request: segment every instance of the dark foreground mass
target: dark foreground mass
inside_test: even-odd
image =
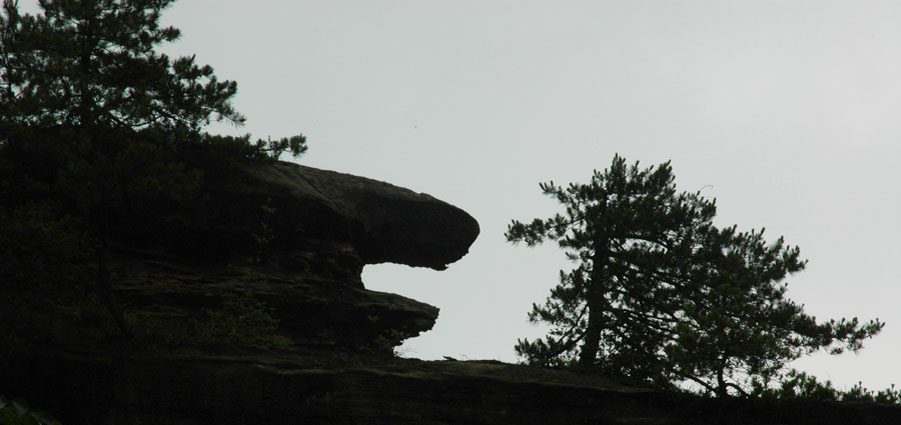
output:
[[[144,219],[142,228],[117,228],[109,259],[110,278],[133,336],[120,335],[106,310],[81,304],[76,311],[42,303],[46,311],[3,309],[0,318],[36,332],[5,340],[0,362],[0,395],[23,398],[68,425],[207,424],[640,424],[901,424],[901,407],[861,403],[767,402],[732,399],[714,400],[687,394],[635,388],[601,376],[489,361],[424,361],[394,358],[392,349],[407,338],[429,330],[437,319],[438,308],[402,296],[366,290],[359,276],[364,265],[387,261],[441,269],[465,255],[479,231],[478,223],[463,211],[432,197],[368,179],[284,163],[264,163],[238,169],[210,182],[194,199],[165,212],[166,220]],[[13,307],[27,298],[12,292],[0,294],[0,305]]]

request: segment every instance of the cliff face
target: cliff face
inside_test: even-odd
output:
[[[360,279],[363,265],[388,262],[442,270],[465,255],[480,231],[477,221],[466,212],[430,196],[366,178],[282,162],[213,162],[204,167],[204,183],[187,199],[173,197],[147,211],[136,210],[111,220],[111,246],[103,261],[115,296],[133,336],[119,338],[104,307],[59,307],[67,316],[42,315],[37,334],[0,353],[0,393],[25,397],[71,423],[160,423],[152,418],[159,411],[164,423],[221,423],[218,412],[234,415],[233,407],[260,415],[266,404],[258,400],[240,401],[222,394],[271,393],[277,404],[302,406],[304,398],[321,393],[296,392],[317,382],[315,370],[391,359],[392,347],[435,326],[439,308],[398,295],[367,290]],[[85,330],[81,317],[92,315],[98,329]],[[0,294],[0,302],[14,304],[19,294]],[[225,423],[248,423],[249,417],[239,415]],[[304,417],[302,408],[284,415]],[[0,310],[0,320],[13,313]]]
[[[201,241],[200,247],[215,243],[222,252],[220,258],[185,259],[164,248],[137,249],[120,245],[114,252],[110,273],[117,291],[132,310],[147,312],[159,320],[179,321],[191,318],[199,309],[214,307],[224,293],[240,292],[268,304],[283,333],[300,345],[359,347],[380,338],[392,346],[432,328],[438,315],[438,308],[399,295],[366,290],[360,278],[363,265],[387,262],[443,269],[466,254],[479,232],[478,222],[462,210],[429,196],[370,179],[282,162],[241,168],[239,176],[232,176],[224,187],[209,188],[205,196],[230,200],[214,213],[192,210],[182,214],[195,221],[196,217],[216,217],[218,229],[234,236],[216,241]]]
[[[486,361],[424,361],[392,358],[389,351],[402,340],[433,328],[439,309],[402,296],[366,290],[359,276],[365,264],[389,262],[440,269],[461,258],[479,233],[478,223],[464,211],[429,196],[368,179],[286,163],[240,166],[199,192],[196,199],[166,208],[165,219],[146,219],[139,229],[120,228],[108,262],[113,289],[135,334],[134,338],[85,338],[85,331],[67,323],[52,323],[53,341],[27,345],[0,355],[0,394],[27,399],[33,405],[51,412],[65,424],[313,424],[481,424],[628,423],[681,424],[734,423],[757,424],[901,424],[901,408],[885,406],[802,403],[774,404],[737,400],[717,401],[684,394],[656,392],[620,385],[604,377]]]

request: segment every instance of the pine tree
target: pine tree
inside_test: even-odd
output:
[[[36,16],[18,14],[17,1],[3,0],[4,15],[0,21],[0,63],[2,67],[2,112],[5,128],[41,128],[62,126],[82,129],[94,137],[96,132],[123,128],[136,129],[151,126],[170,128],[182,127],[196,131],[213,119],[225,119],[239,125],[246,120],[229,102],[238,89],[234,81],[218,81],[210,66],[197,66],[193,56],[174,59],[154,51],[159,44],[176,41],[181,34],[177,28],[159,26],[160,13],[175,0],[39,0],[43,13]]]
[[[60,137],[65,129],[69,148],[79,153],[113,150],[105,144],[129,142],[134,130],[153,129],[166,132],[180,139],[209,142],[210,136],[201,133],[201,129],[212,121],[227,121],[240,126],[247,118],[236,111],[231,102],[237,91],[237,82],[219,81],[210,65],[196,65],[194,56],[172,58],[155,50],[162,44],[176,41],[181,35],[177,28],[159,26],[160,14],[176,0],[38,0],[43,13],[37,15],[19,14],[17,0],[3,0],[3,12],[0,16],[0,117],[0,147],[25,139]],[[250,143],[249,136],[238,139],[251,147],[248,156],[268,156],[277,159],[282,152],[288,151],[296,158],[307,150],[304,135]]]
[[[711,224],[716,212],[715,200],[707,200],[698,193],[677,192],[670,162],[640,170],[637,162],[630,167],[617,154],[608,170],[595,171],[589,184],[571,184],[565,188],[549,183],[541,184],[542,191],[564,205],[567,213],[525,224],[514,220],[507,229],[507,240],[533,246],[546,240],[555,240],[577,266],[569,272],[560,271],[560,281],[544,305],[534,304],[529,319],[553,325],[548,336],[539,341],[519,340],[515,350],[531,364],[590,368],[670,387],[688,380],[719,396],[744,392],[750,383],[747,377],[769,378],[781,372],[785,363],[823,347],[839,353],[843,347],[859,350],[863,340],[877,334],[883,325],[878,320],[861,327],[856,320],[818,324],[795,304],[784,298],[785,288],[778,283],[787,275],[804,269],[797,248],[784,248],[782,239],[768,246],[759,232],[738,233],[735,227],[721,230]]]
[[[682,381],[694,383],[706,392],[722,397],[732,394],[748,396],[757,383],[791,379],[785,372],[787,363],[822,349],[834,355],[849,350],[855,352],[863,347],[863,340],[871,338],[880,332],[885,324],[876,319],[861,325],[857,318],[834,320],[821,323],[803,311],[803,307],[786,298],[787,284],[783,280],[789,275],[803,270],[807,262],[800,259],[800,248],[785,246],[783,238],[767,244],[763,231],[738,232],[736,226],[723,229],[710,228],[696,244],[694,257],[683,270],[685,293],[679,315],[664,348],[663,375],[668,382]]]
[[[693,234],[708,226],[715,213],[715,204],[696,193],[677,193],[670,163],[641,170],[637,165],[627,166],[625,160],[617,155],[608,171],[595,172],[589,184],[570,184],[566,189],[550,183],[541,184],[542,191],[566,206],[566,213],[546,220],[537,219],[527,225],[514,220],[506,234],[508,241],[534,245],[554,238],[570,259],[579,265],[569,273],[561,271],[559,283],[544,306],[534,305],[529,319],[551,323],[555,327],[544,341],[521,341],[515,349],[532,363],[555,364],[576,362],[586,367],[605,362],[605,369],[620,369],[623,373],[651,375],[658,361],[657,357],[665,342],[653,330],[661,314],[675,311],[673,286],[660,284],[662,275],[684,262]]]
[[[115,301],[108,276],[108,263],[111,228],[127,209],[133,211],[169,198],[183,197],[198,185],[199,174],[177,161],[179,145],[211,145],[225,139],[204,134],[201,129],[215,119],[242,125],[246,120],[230,103],[238,89],[234,81],[219,81],[210,65],[198,66],[193,56],[173,59],[157,51],[158,46],[179,39],[179,29],[159,26],[161,13],[175,0],[39,0],[41,14],[20,14],[16,0],[3,0],[0,22],[0,134],[0,171],[29,186],[15,191],[22,196],[19,203],[37,198],[60,198],[84,220],[96,242],[96,290],[104,298],[123,333],[128,334],[121,310]],[[306,151],[305,138],[301,135],[251,144],[248,137],[227,139],[241,144],[239,151],[244,157],[277,159],[286,149],[296,157]],[[15,200],[5,199],[1,203],[15,204]]]

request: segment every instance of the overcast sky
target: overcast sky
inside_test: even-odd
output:
[[[542,336],[546,328],[529,324],[526,315],[534,301],[541,304],[557,281],[558,270],[573,267],[553,244],[535,249],[505,243],[503,234],[510,219],[529,220],[559,212],[556,202],[539,194],[538,182],[587,182],[593,169],[606,169],[615,153],[649,166],[671,159],[679,188],[717,198],[718,224],[746,229],[766,227],[770,240],[782,235],[810,261],[807,270],[789,278],[789,296],[818,318],[881,318],[888,326],[857,355],[815,356],[794,365],[846,388],[860,381],[873,390],[901,382],[901,317],[898,286],[901,118],[901,1],[764,1],[655,1],[371,1],[181,0],[164,14],[164,23],[182,29],[182,40],[164,49],[173,54],[196,54],[199,63],[213,65],[219,77],[240,83],[234,105],[249,118],[246,127],[213,126],[212,132],[278,137],[307,134],[311,150],[299,163],[382,180],[434,196],[466,210],[480,222],[482,232],[467,256],[443,272],[392,265],[367,266],[362,276],[367,288],[398,293],[441,308],[435,329],[403,345],[407,357],[517,360],[513,348],[517,338]],[[25,10],[37,3],[21,1]]]

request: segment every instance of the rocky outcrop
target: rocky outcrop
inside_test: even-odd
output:
[[[124,320],[132,335],[122,340],[100,300],[73,307],[59,306],[60,316],[49,315],[46,324],[35,325],[41,336],[14,340],[14,348],[0,351],[0,394],[15,394],[45,405],[67,423],[207,423],[220,415],[189,410],[210,408],[231,417],[232,423],[260,423],[260,410],[267,405],[241,391],[272,393],[265,397],[278,406],[304,406],[305,398],[322,396],[316,375],[324,368],[390,358],[392,347],[435,326],[439,308],[395,294],[367,290],[361,279],[363,265],[390,262],[440,270],[464,256],[480,231],[477,221],[464,211],[432,197],[375,180],[283,162],[210,162],[202,167],[204,182],[189,198],[174,198],[110,218],[110,247],[100,252],[116,304],[124,307]],[[0,294],[0,305],[16,302],[18,294]],[[255,374],[279,365],[293,365],[283,372]],[[303,418],[305,414],[295,412],[274,421],[289,424],[288,417]],[[246,415],[229,411],[232,407],[247,404]],[[209,389],[234,394],[234,398],[211,394]],[[297,385],[313,388],[314,393],[297,392]],[[13,341],[0,333],[0,344]]]
[[[398,295],[366,290],[360,277],[363,265],[387,261],[442,269],[465,254],[478,233],[478,225],[467,213],[431,197],[368,179],[284,163],[256,163],[208,173],[207,183],[195,198],[113,223],[115,239],[107,260],[111,284],[135,336],[121,339],[108,311],[86,301],[79,305],[51,303],[36,294],[32,308],[23,308],[23,295],[0,292],[0,395],[22,397],[68,425],[209,424],[498,424],[611,423],[698,424],[721,423],[764,424],[901,424],[901,407],[871,404],[803,403],[770,403],[745,400],[713,400],[682,393],[653,391],[621,385],[602,376],[486,361],[423,361],[391,357],[391,346],[433,327],[439,309]],[[205,345],[201,340],[209,334],[255,338],[263,342],[239,346]],[[238,293],[265,304],[265,309],[254,303],[222,309],[224,295]],[[28,332],[4,334],[8,320],[26,321],[35,319]],[[273,318],[278,320],[278,337],[290,338],[290,347],[271,335]],[[54,310],[54,314],[32,314],[38,310]]]
[[[441,269],[464,256],[479,232],[478,223],[464,211],[432,197],[370,179],[283,162],[244,164],[203,189],[202,198],[183,209],[181,222],[211,222],[206,232],[161,230],[157,233],[188,235],[194,238],[177,246],[216,246],[224,255],[203,258],[179,256],[179,248],[160,244],[137,247],[127,238],[120,238],[110,261],[111,279],[115,290],[133,313],[153,316],[157,321],[182,322],[193,319],[201,309],[214,309],[224,294],[240,292],[267,303],[283,332],[298,344],[324,346],[360,347],[377,340],[392,345],[431,329],[438,315],[438,308],[398,295],[367,290],[360,279],[363,265],[388,262]]]
[[[117,294],[132,315],[151,315],[157,323],[184,323],[196,319],[201,311],[217,309],[227,294],[241,293],[261,301],[271,310],[271,316],[279,321],[279,333],[288,337],[298,346],[343,347],[365,347],[382,337],[381,345],[396,345],[434,327],[439,308],[395,294],[367,290],[357,284],[358,277],[350,281],[320,276],[310,273],[294,274],[290,268],[274,265],[262,266],[212,267],[180,262],[170,257],[162,257],[147,253],[141,255],[119,249],[111,263],[111,275]]]
[[[247,168],[254,184],[243,187],[246,194],[272,200],[286,233],[295,235],[301,244],[309,238],[345,241],[352,246],[364,264],[372,264],[388,262],[442,270],[465,255],[479,233],[478,223],[466,212],[426,194],[420,194],[380,181],[284,162],[269,166]]]

